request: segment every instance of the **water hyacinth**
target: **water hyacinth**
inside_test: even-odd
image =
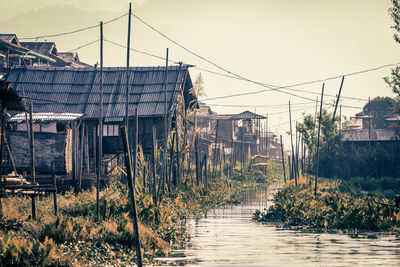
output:
[[[367,195],[363,196],[359,196],[348,192],[339,192],[339,186],[340,182],[325,180],[321,185],[316,197],[306,184],[302,184],[298,187],[291,185],[285,187],[274,196],[274,203],[267,211],[261,211],[257,210],[253,215],[253,219],[260,222],[276,222],[286,227],[296,227],[311,229],[343,229],[351,231],[399,231],[400,213],[394,206],[393,202],[389,200]]]

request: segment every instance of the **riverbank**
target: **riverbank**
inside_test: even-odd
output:
[[[375,196],[367,194],[361,194],[347,183],[337,180],[333,180],[321,179],[318,186],[317,196],[314,196],[312,187],[302,178],[296,188],[293,183],[289,183],[280,190],[274,197],[274,203],[269,209],[264,211],[256,210],[253,215],[253,220],[260,222],[269,222],[276,223],[284,227],[296,229],[331,230],[339,229],[347,232],[370,231],[387,231],[400,232],[400,211],[394,207],[394,200]]]
[[[31,199],[26,197],[10,197],[2,200],[3,217],[0,223],[0,263],[8,263],[12,265],[56,265],[60,266],[83,265],[118,265],[122,263],[134,262],[135,252],[131,245],[134,237],[130,214],[130,206],[128,190],[122,182],[120,176],[114,176],[109,186],[100,192],[100,206],[101,221],[97,224],[95,215],[96,205],[96,189],[85,191],[75,194],[72,190],[58,196],[58,216],[54,216],[52,197],[42,197],[38,199],[37,206],[37,221],[29,218]],[[259,183],[267,183],[271,180],[272,174],[265,175],[258,171],[250,168],[242,172],[236,170],[230,180],[218,178],[210,178],[206,188],[193,182],[193,179],[188,179],[178,187],[170,192],[166,192],[158,205],[154,205],[152,196],[139,188],[136,196],[140,235],[144,258],[147,263],[151,262],[156,256],[167,255],[171,246],[186,242],[189,238],[185,228],[186,221],[192,219],[198,219],[210,209],[221,206],[238,204],[240,194],[248,188],[254,187]]]

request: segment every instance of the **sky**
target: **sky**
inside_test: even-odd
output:
[[[391,0],[142,0],[133,2],[135,14],[149,24],[185,47],[228,71],[260,83],[284,86],[323,79],[394,63],[400,62],[400,47],[393,39],[392,21],[388,13]],[[83,0],[0,0],[0,9],[8,10],[0,20],[0,32],[16,33],[19,38],[39,36],[69,31],[97,24],[125,14],[128,10],[129,1]],[[219,113],[239,113],[247,110],[269,116],[269,130],[285,135],[289,128],[288,101],[292,102],[292,119],[300,121],[303,112],[313,115],[315,108],[315,99],[321,91],[322,81],[307,85],[292,87],[312,93],[287,91],[301,96],[302,98],[274,91],[268,91],[251,95],[204,101]],[[168,46],[170,59],[194,65],[199,68],[224,74],[228,73],[189,53],[146,26],[137,19],[133,17],[131,43],[133,48],[164,57]],[[360,111],[368,97],[385,96],[394,96],[382,78],[390,74],[390,66],[376,71],[345,77],[342,93],[344,97],[360,98],[365,100],[342,99],[341,105],[361,108],[342,108],[342,114],[349,117]],[[251,92],[266,89],[258,84],[217,75],[191,67],[190,73],[193,81],[202,72],[207,99],[228,95]],[[37,39],[56,42],[58,50],[68,51],[100,38],[96,28],[79,33],[58,37]],[[125,46],[127,41],[127,16],[104,26],[104,38]],[[109,66],[126,66],[126,50],[105,41],[104,52],[104,65]],[[78,50],[81,61],[93,64],[99,61],[99,44],[95,43]],[[132,52],[130,61],[135,66],[164,65],[166,61]],[[338,93],[341,77],[325,82],[325,93],[333,96]],[[331,110],[334,97],[325,96],[323,104]]]

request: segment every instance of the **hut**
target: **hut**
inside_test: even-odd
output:
[[[116,155],[123,153],[123,149],[119,127],[126,124],[126,116],[128,120],[128,136],[133,145],[136,125],[135,118],[137,110],[139,143],[142,147],[145,154],[149,155],[152,148],[152,128],[155,127],[157,140],[162,141],[165,132],[170,132],[175,120],[175,110],[179,114],[183,114],[196,100],[189,72],[189,66],[181,64],[177,66],[163,67],[133,67],[128,70],[129,81],[127,85],[126,68],[114,67],[103,68],[103,144],[103,153],[109,155],[110,161]],[[100,90],[100,71],[97,67],[83,68],[51,67],[14,67],[10,69],[7,79],[20,95],[26,96],[32,102],[36,113],[59,113],[66,114],[70,113],[83,114],[79,121],[74,120],[70,123],[72,139],[72,163],[79,168],[71,172],[74,177],[84,168],[94,171],[99,144]],[[167,130],[163,123],[164,113],[168,119]],[[87,147],[88,153],[83,153]],[[127,86],[129,90],[127,99]]]
[[[72,170],[72,125],[81,119],[84,114],[76,113],[32,113],[33,125],[35,153],[36,162],[35,166],[37,173],[48,174],[53,173],[53,167],[56,174],[62,175],[65,174],[71,174]],[[30,170],[29,157],[29,151],[28,149],[30,140],[28,135],[26,119],[29,117],[24,113],[19,113],[8,120],[9,127],[8,136],[8,140],[17,170],[19,173]]]

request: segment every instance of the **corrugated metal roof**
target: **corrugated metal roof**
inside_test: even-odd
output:
[[[357,130],[343,131],[342,134],[342,141],[352,142],[373,141],[383,141],[400,140],[400,137],[396,135],[396,131],[389,129],[363,129],[361,130]]]
[[[73,121],[78,119],[82,117],[84,114],[80,113],[33,113],[33,120],[36,121]],[[20,113],[16,115],[9,119],[9,122],[24,122],[26,118],[24,113]],[[28,116],[29,118],[29,113]]]
[[[57,54],[57,52],[56,47],[54,42],[20,42],[21,46],[25,47],[29,49],[44,55]]]
[[[100,71],[93,68],[68,68],[46,67],[15,67],[10,70],[8,80],[16,89],[19,94],[24,90],[26,96],[32,98],[35,112],[75,112],[85,114],[85,118],[94,119],[99,118],[100,80]],[[164,97],[165,67],[132,67],[130,71],[129,117],[135,116],[135,108],[139,109],[137,114],[142,117],[163,116],[164,112]],[[103,99],[103,109],[105,121],[121,121],[125,117],[126,85],[125,68],[115,67],[104,68]],[[191,90],[192,84],[187,65],[173,66],[168,67],[167,96],[167,110],[171,110],[177,99],[178,94],[183,90],[185,97],[186,106],[192,101],[196,99]]]
[[[7,34],[1,33],[0,36],[0,40],[8,42],[10,42],[14,40],[14,37],[17,41],[16,36],[16,34]],[[18,45],[18,42],[17,43]]]

